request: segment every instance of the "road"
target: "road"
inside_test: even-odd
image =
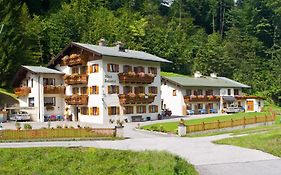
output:
[[[124,129],[126,137],[130,139],[110,141],[71,141],[49,142],[4,143],[0,143],[0,148],[38,147],[90,147],[140,151],[145,150],[152,150],[167,151],[177,155],[183,158],[195,166],[199,173],[203,175],[281,175],[281,159],[273,155],[256,150],[227,145],[221,145],[213,144],[212,141],[228,137],[230,136],[228,134],[208,137],[194,138],[185,138],[172,135],[157,134],[153,133],[133,130],[137,124],[131,123],[126,125]]]

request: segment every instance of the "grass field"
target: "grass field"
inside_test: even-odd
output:
[[[261,116],[268,115],[270,114],[267,112],[261,112],[259,113],[254,112],[250,113],[238,113],[230,115],[226,115],[214,117],[204,118],[198,119],[186,120],[185,123],[186,125],[190,125],[199,124],[203,122],[207,123],[208,122],[213,122],[218,120],[223,121],[228,121],[232,119],[234,120],[234,119],[249,118],[257,116]],[[179,122],[178,121],[176,122],[157,123],[151,125],[143,126],[142,129],[151,130],[155,130],[163,132],[167,132],[176,133],[177,131],[177,127]]]
[[[112,150],[89,148],[19,148],[15,149],[0,149],[0,173],[12,175],[14,174],[21,175],[25,174],[48,175],[54,174],[67,175],[93,174],[96,175],[173,175],[194,175],[199,174],[195,171],[194,167],[182,159],[165,152],[153,152],[151,151],[139,152]]]
[[[240,131],[235,132],[234,134],[248,134],[250,135],[240,137],[228,138],[217,141],[215,141],[215,143],[220,144],[226,144],[239,146],[249,148],[260,150],[274,155],[277,156],[281,157],[281,125],[279,124],[280,125],[275,125],[266,127],[262,127],[254,128],[248,130]]]

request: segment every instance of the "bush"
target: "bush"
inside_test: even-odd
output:
[[[61,125],[57,125],[57,129],[61,129],[63,127]]]
[[[69,127],[66,125],[63,127],[66,129]]]
[[[25,125],[24,123],[24,129],[27,130],[32,129],[32,126],[31,125],[26,123]]]

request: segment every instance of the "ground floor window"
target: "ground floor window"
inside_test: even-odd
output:
[[[44,97],[44,106],[56,106],[56,98],[54,97]]]
[[[88,107],[81,107],[80,109],[80,113],[83,115],[88,115]]]
[[[90,107],[89,110],[89,115],[99,115],[99,108],[97,107]]]
[[[108,107],[108,115],[119,115],[120,111],[119,107],[115,106],[110,106],[112,107]]]
[[[29,99],[28,97],[28,106],[30,107],[34,107],[34,97],[30,97]]]
[[[156,105],[150,105],[149,108],[149,112],[152,113],[157,113],[158,111],[158,106]]]
[[[134,107],[132,106],[125,106],[124,109],[124,114],[133,114],[134,112]]]
[[[137,106],[137,113],[146,113],[146,106],[144,105],[142,106]]]

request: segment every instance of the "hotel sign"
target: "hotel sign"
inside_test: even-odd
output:
[[[116,80],[114,79],[113,78],[111,75],[105,75],[105,83],[116,83]]]

